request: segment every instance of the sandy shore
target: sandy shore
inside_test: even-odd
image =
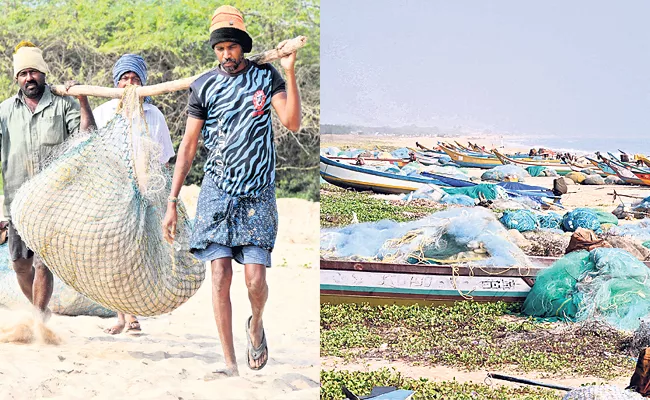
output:
[[[346,362],[342,359],[334,357],[323,357],[322,362],[322,368],[326,370],[335,369],[366,372],[373,371],[384,368],[396,368],[403,376],[415,379],[425,378],[435,382],[441,382],[454,380],[460,383],[472,383],[511,386],[529,386],[500,380],[486,380],[487,373],[497,373],[569,387],[578,387],[584,384],[595,384],[608,383],[623,388],[628,385],[633,372],[632,370],[629,377],[619,377],[609,381],[600,378],[592,377],[563,376],[548,378],[548,374],[531,372],[526,373],[513,369],[494,369],[468,372],[445,366],[415,366],[399,361],[373,360],[363,360],[363,364]],[[557,391],[559,395],[567,392]]]
[[[244,324],[250,312],[242,267],[235,263],[232,290],[234,337],[241,377],[212,379],[209,372],[223,367],[223,358],[211,307],[210,269],[198,293],[176,311],[160,316],[140,319],[143,331],[140,335],[131,334],[109,335],[102,332],[116,320],[85,316],[75,317],[53,316],[47,326],[51,331],[44,336],[38,335],[30,344],[0,343],[0,399],[122,399],[126,398],[149,399],[317,399],[319,395],[319,315],[318,266],[319,204],[295,199],[279,199],[278,204],[280,219],[278,239],[273,256],[273,268],[268,271],[270,294],[265,313],[264,323],[269,346],[270,360],[262,371],[250,371],[246,365],[245,353],[246,341]],[[21,336],[32,331],[30,311],[24,310],[0,310],[0,330],[21,326],[25,331],[12,336]],[[193,213],[198,192],[195,188],[184,188],[181,196]],[[49,336],[61,344],[47,344]]]
[[[529,152],[528,148],[506,145],[511,141],[520,139],[516,136],[492,135],[468,135],[451,137],[449,136],[399,136],[377,135],[356,135],[352,134],[338,135],[326,134],[328,135],[321,135],[321,148],[325,148],[333,146],[341,148],[347,146],[368,150],[372,150],[376,147],[410,147],[415,148],[416,141],[427,148],[432,148],[436,146],[438,142],[452,142],[456,141],[465,146],[470,142],[483,146],[489,149],[494,148],[517,152],[522,151]]]
[[[321,135],[321,149],[333,146],[341,148],[348,146],[368,150],[384,146],[392,148],[401,147],[415,147],[416,141],[427,147],[434,147],[438,141],[452,142],[457,141],[465,146],[467,141],[491,148],[500,148],[502,144],[517,138],[510,136],[488,135],[484,136],[434,137],[411,137],[391,136],[357,135],[347,134],[349,135]],[[620,203],[622,199],[627,205],[637,200],[630,198],[621,198],[613,200],[614,189],[618,194],[644,198],[650,195],[650,187],[621,185],[568,185],[568,194],[562,195],[562,204],[569,209],[580,207],[598,207],[608,211],[614,210]],[[550,188],[553,188],[553,177],[529,177],[522,183]],[[502,148],[507,153],[524,152],[528,153],[529,149],[522,147],[508,146]],[[466,168],[471,177],[479,177],[487,170],[475,168]]]

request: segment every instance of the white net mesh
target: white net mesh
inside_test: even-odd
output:
[[[134,87],[128,87],[115,117],[103,128],[90,134],[71,138],[56,151],[47,167],[20,188],[11,206],[12,220],[24,241],[62,281],[99,304],[110,309],[140,316],[158,315],[172,311],[189,299],[199,288],[205,276],[205,265],[194,258],[189,252],[190,225],[183,204],[179,202],[176,238],[173,246],[163,240],[161,221],[165,214],[170,184],[170,175],[159,162],[160,147],[151,139],[144,118],[144,113]]]

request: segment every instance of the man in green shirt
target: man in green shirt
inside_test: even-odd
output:
[[[8,241],[9,251],[21,290],[34,306],[40,311],[39,316],[45,322],[51,313],[47,307],[51,297],[53,288],[53,277],[51,272],[38,257],[24,243],[11,222],[10,206],[20,186],[42,169],[52,149],[80,130],[84,131],[96,127],[88,99],[84,96],[79,96],[79,104],[69,97],[60,97],[53,94],[45,81],[49,70],[42,56],[42,51],[29,42],[22,42],[17,46],[13,57],[14,63],[14,76],[20,88],[18,94],[0,103],[0,113],[1,157],[4,194],[4,215],[10,222],[8,232]]]

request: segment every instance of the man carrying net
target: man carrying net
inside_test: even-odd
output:
[[[151,104],[149,98],[146,98],[143,107],[144,117],[149,134],[153,141],[159,146],[160,154],[159,159],[161,164],[165,164],[174,156],[174,152],[169,130],[163,115],[157,107]],[[124,54],[115,64],[112,71],[114,85],[118,88],[124,88],[128,85],[143,86],[147,81],[147,67],[143,57],[133,54]],[[93,113],[99,129],[103,128],[115,117],[120,101],[119,99],[113,99],[96,108]],[[134,315],[118,312],[118,323],[104,332],[111,334],[120,334],[127,326],[127,331],[141,331],[140,323]]]
[[[275,157],[271,113],[271,105],[284,126],[293,131],[299,130],[301,117],[300,100],[296,82],[294,68],[296,52],[280,59],[287,78],[286,83],[271,65],[258,65],[245,58],[243,54],[251,51],[253,41],[246,31],[242,15],[235,7],[224,6],[217,8],[212,18],[210,42],[221,65],[200,77],[191,85],[186,130],[179,149],[167,211],[163,223],[163,231],[167,240],[173,240],[177,216],[176,204],[178,195],[195,156],[200,133],[209,152],[198,202],[194,229],[191,239],[191,250],[199,260],[212,262],[213,309],[227,368],[216,372],[228,376],[238,375],[232,332],[232,310],[229,293],[232,276],[232,258],[245,266],[245,277],[253,314],[246,322],[248,367],[255,370],[263,368],[268,360],[268,351],[262,323],[262,314],[268,295],[265,267],[271,267],[271,254],[277,233],[277,208],[275,200]]]
[[[4,215],[11,221],[10,206],[19,188],[43,168],[53,148],[80,130],[85,131],[94,128],[95,124],[88,100],[86,96],[78,96],[79,104],[69,97],[54,96],[45,80],[50,71],[42,56],[42,51],[31,43],[22,41],[17,47],[13,56],[14,66],[14,76],[20,88],[18,94],[0,103],[0,133],[2,137],[2,148],[1,152],[4,198]],[[44,322],[50,316],[48,306],[53,290],[53,275],[41,260],[23,241],[10,221],[8,232],[8,247],[21,291],[40,312],[39,316]],[[72,81],[65,85],[70,86]]]

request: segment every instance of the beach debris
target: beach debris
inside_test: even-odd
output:
[[[558,230],[542,229],[541,230],[526,232],[522,235],[531,242],[531,246],[526,249],[526,254],[530,256],[551,257],[560,257],[564,255],[570,240],[570,236],[562,231]]]
[[[529,385],[549,388],[559,390],[566,391],[570,391],[574,390],[574,388],[558,385],[542,382],[521,378],[506,375],[497,373],[488,373],[486,379],[496,379],[511,382],[525,384]]]
[[[574,251],[585,250],[590,251],[596,248],[603,247],[613,247],[603,239],[599,238],[592,230],[582,228],[578,228],[571,236],[569,244],[566,250],[566,254],[570,253]]]

